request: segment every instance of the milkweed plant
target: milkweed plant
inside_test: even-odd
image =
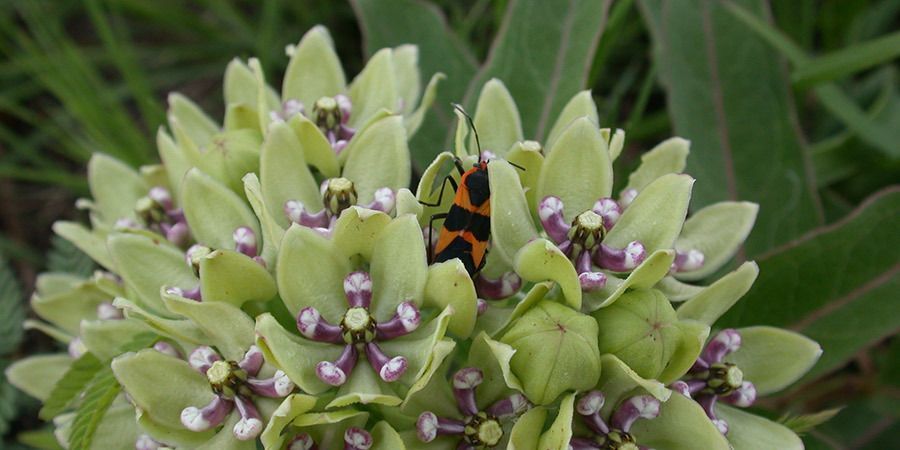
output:
[[[72,449],[364,450],[369,449],[800,449],[802,441],[788,428],[753,413],[755,400],[783,389],[802,376],[822,354],[818,344],[794,332],[765,326],[721,330],[715,323],[752,286],[759,268],[748,261],[706,286],[694,283],[722,273],[753,227],[757,204],[725,201],[688,213],[694,179],[683,172],[690,142],[674,137],[647,151],[621,191],[614,193],[612,164],[624,148],[625,131],[601,127],[590,92],[580,92],[567,103],[544,141],[525,140],[514,100],[500,79],[484,83],[470,125],[460,110],[452,151],[439,154],[412,190],[409,142],[435,97],[441,73],[422,86],[414,45],[379,50],[349,85],[327,30],[317,26],[286,51],[290,59],[280,91],[268,85],[258,60],[230,62],[224,76],[225,117],[220,123],[178,93],[169,96],[168,123],[156,133],[161,164],[134,169],[100,153],[87,166],[92,199],[78,200],[91,225],[57,221],[53,229],[103,267],[87,280],[58,272],[41,274],[31,304],[42,320],[25,323],[66,344],[68,352],[28,357],[7,368],[10,382],[43,402],[41,417],[52,421],[59,444]],[[450,210],[455,195],[439,189],[459,158],[465,167],[488,160],[490,239],[484,268],[472,275],[458,258],[429,265],[429,255],[443,227],[430,217]]]

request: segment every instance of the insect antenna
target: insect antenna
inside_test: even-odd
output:
[[[466,113],[466,112],[460,104],[455,103],[451,103],[454,109],[460,113],[465,117],[470,128],[473,132],[475,138],[478,155],[478,162],[481,163],[482,151],[478,134],[476,129],[474,125],[474,122],[470,115]]]

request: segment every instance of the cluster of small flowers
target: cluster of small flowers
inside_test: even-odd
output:
[[[515,102],[499,79],[484,84],[472,119],[478,136],[460,115],[453,152],[441,153],[422,175],[413,194],[408,143],[434,99],[439,73],[422,89],[415,46],[402,46],[376,52],[361,73],[348,85],[327,31],[317,26],[287,51],[290,59],[280,94],[268,85],[258,61],[232,61],[224,74],[226,113],[221,126],[182,95],[169,96],[169,125],[157,133],[162,164],[133,170],[101,153],[87,167],[92,198],[78,203],[90,213],[90,227],[61,221],[53,228],[103,267],[90,280],[53,272],[41,275],[31,305],[46,322],[27,322],[68,345],[68,353],[26,357],[7,369],[11,382],[43,401],[75,360],[90,354],[111,369],[124,391],[103,414],[92,448],[101,449],[379,449],[706,449],[803,448],[799,438],[784,426],[740,410],[800,378],[820,356],[819,345],[793,332],[767,327],[716,330],[715,322],[750,288],[759,270],[749,261],[707,286],[693,285],[727,265],[753,227],[757,205],[741,202],[714,203],[688,216],[693,179],[683,173],[690,143],[673,137],[648,152],[615,196],[612,165],[624,147],[624,131],[601,128],[590,92],[574,95],[542,141],[525,140]],[[439,190],[454,159],[469,164],[487,160],[491,238],[485,266],[473,276],[459,259],[429,264],[429,249],[442,230],[430,228],[432,215],[449,211],[453,198]],[[54,420],[60,443],[66,446],[74,415],[66,413]],[[156,337],[147,349],[123,352],[121,345],[144,333]]]

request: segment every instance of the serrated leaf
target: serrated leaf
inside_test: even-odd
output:
[[[0,257],[0,356],[9,353],[18,346],[23,334],[22,322],[25,315],[21,290],[15,275],[7,264],[5,258]]]
[[[692,141],[692,150],[687,161],[687,171],[701,181],[692,195],[695,208],[726,200],[736,201],[745,200],[760,204],[760,214],[745,246],[747,256],[752,257],[775,245],[787,242],[821,223],[821,213],[810,167],[805,161],[803,145],[792,124],[796,121],[788,85],[777,54],[764,42],[729,14],[723,2],[685,1],[667,8],[661,0],[641,0],[642,11],[654,42],[654,57],[667,92],[669,109],[676,134]],[[735,2],[757,11],[765,11],[765,2],[758,0],[741,0]]]
[[[74,362],[54,387],[39,413],[39,417],[45,420],[49,420],[58,415],[69,406],[72,402],[84,389],[105,365],[91,353],[86,353]]]
[[[69,439],[69,450],[89,450],[94,437],[94,434],[112,403],[120,392],[121,388],[116,379],[111,368],[107,365],[104,370],[98,373],[85,393],[82,402],[77,409],[72,424]]]
[[[900,317],[896,313],[896,293],[900,288],[900,240],[896,231],[900,226],[900,187],[893,187],[874,195],[846,218],[834,224],[814,230],[802,238],[772,251],[758,260],[760,275],[748,294],[720,319],[718,326],[729,327],[763,324],[786,328],[805,335],[818,342],[824,350],[823,356],[807,376],[811,378],[838,367],[852,357],[859,349],[880,341],[900,328]]]
[[[53,272],[61,272],[88,277],[92,274],[96,266],[91,258],[67,240],[55,234],[51,241],[51,249],[47,256],[47,270]]]

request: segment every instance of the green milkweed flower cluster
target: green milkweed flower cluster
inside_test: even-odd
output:
[[[380,50],[349,86],[326,29],[317,26],[287,51],[290,59],[280,93],[268,85],[258,61],[232,61],[224,74],[226,113],[221,125],[180,94],[169,96],[168,127],[158,130],[161,164],[134,169],[99,153],[87,167],[92,197],[77,204],[90,213],[90,227],[59,221],[53,229],[93,258],[103,268],[89,279],[49,272],[40,276],[31,306],[44,320],[25,323],[69,345],[66,353],[26,357],[6,371],[13,384],[45,403],[45,416],[52,417],[60,443],[70,448],[113,449],[530,449],[710,449],[803,448],[798,436],[783,426],[743,410],[761,396],[780,391],[804,374],[822,353],[817,344],[796,333],[769,327],[718,330],[715,321],[750,288],[759,270],[749,261],[707,286],[691,284],[718,272],[735,254],[752,227],[758,206],[742,202],[719,202],[688,215],[693,178],[683,173],[690,143],[673,137],[646,153],[620,193],[613,192],[613,162],[623,149],[625,132],[601,128],[590,92],[573,96],[542,143],[524,138],[515,101],[499,79],[484,84],[474,114],[475,137],[461,113],[452,152],[440,153],[411,192],[409,141],[433,101],[440,73],[423,90],[413,45]],[[488,160],[491,241],[485,267],[473,277],[458,258],[429,265],[428,254],[440,229],[431,229],[431,215],[448,211],[453,198],[439,190],[457,157],[467,164]]]

